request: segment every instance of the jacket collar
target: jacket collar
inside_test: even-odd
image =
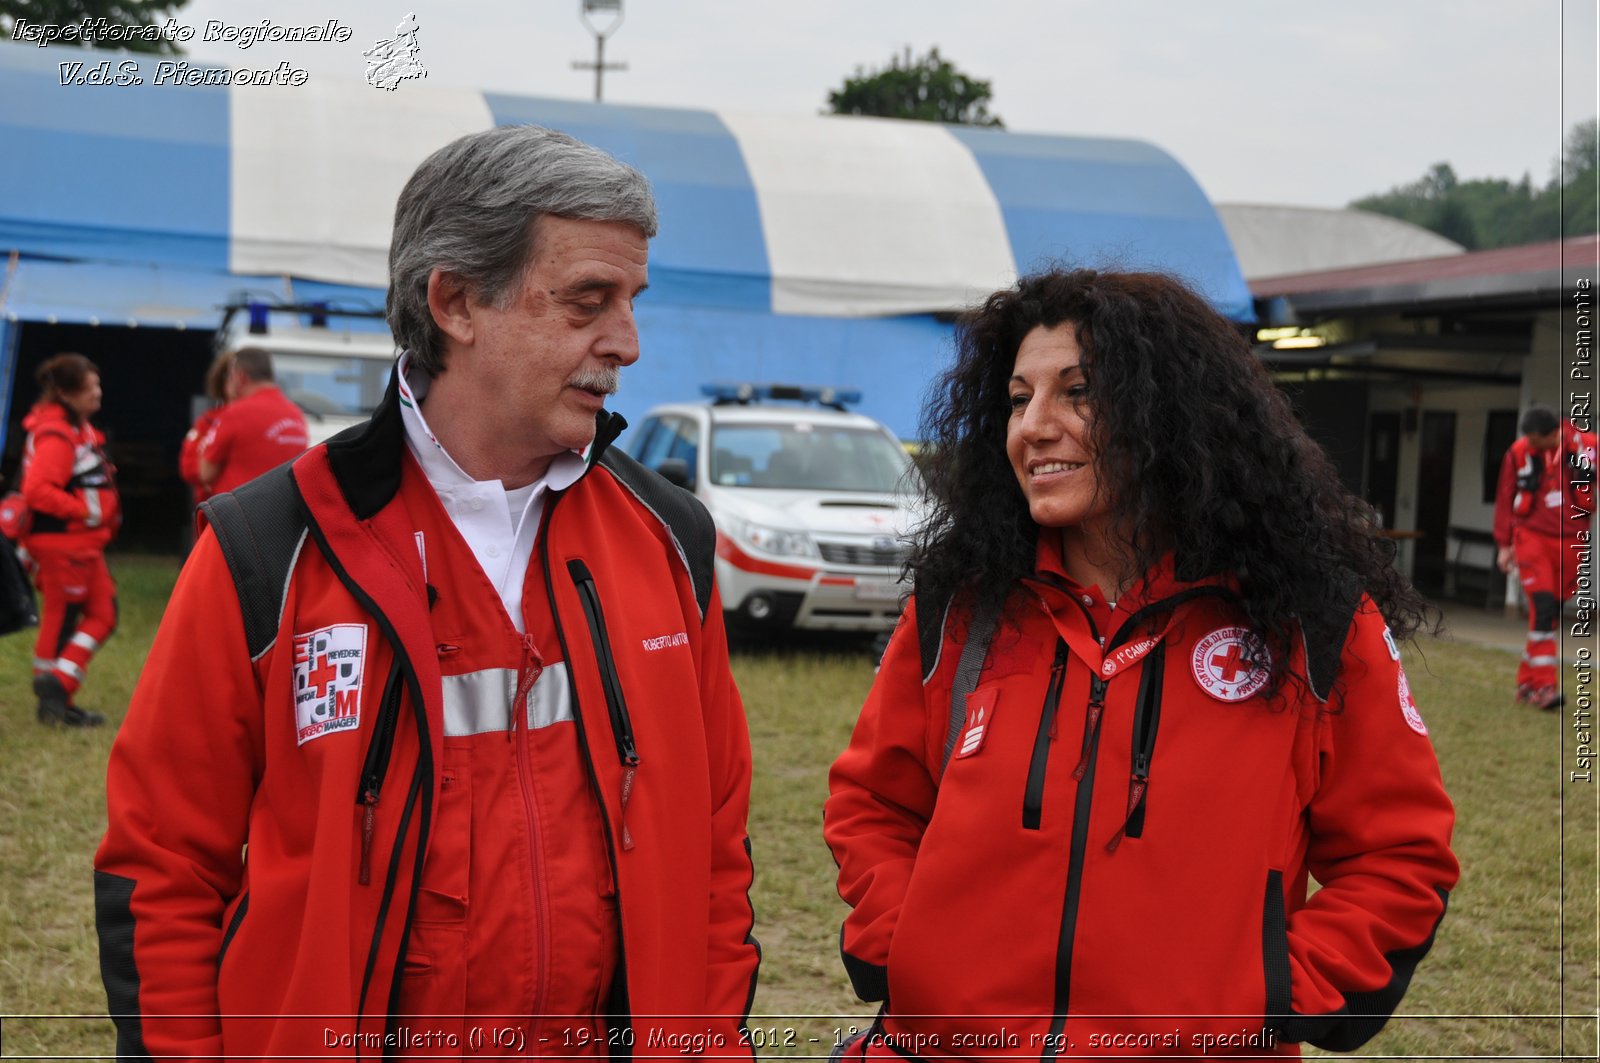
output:
[[[405,450],[405,428],[399,402],[398,372],[397,368],[391,375],[388,387],[381,402],[368,421],[337,434],[324,444],[332,474],[346,502],[356,519],[368,520],[393,500],[400,488],[403,455]],[[627,426],[625,419],[607,409],[596,414],[596,435],[586,454],[586,473]]]

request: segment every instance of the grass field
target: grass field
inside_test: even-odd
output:
[[[1465,871],[1432,954],[1421,966],[1399,1017],[1361,1053],[1370,1057],[1595,1058],[1596,960],[1596,785],[1566,781],[1577,746],[1569,717],[1511,709],[1504,694],[1515,659],[1499,651],[1431,641],[1408,651],[1408,673],[1431,730],[1459,814],[1455,846]],[[91,857],[104,824],[103,771],[114,728],[76,734],[37,726],[28,682],[31,634],[0,638],[0,1012],[5,1012],[4,1056],[105,1056],[113,1043],[98,972],[91,894]],[[837,928],[844,909],[835,892],[833,863],[819,836],[827,766],[844,743],[873,673],[866,653],[814,647],[741,651],[733,661],[750,720],[756,764],[751,833],[757,864],[756,905],[765,958],[752,1027],[827,1032],[868,1014],[852,995],[837,958]],[[177,567],[170,559],[112,558],[121,591],[122,626],[95,663],[82,702],[119,719],[146,653]]]

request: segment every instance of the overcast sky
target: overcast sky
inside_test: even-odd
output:
[[[1332,206],[1415,179],[1436,161],[1449,161],[1463,177],[1549,178],[1567,126],[1597,114],[1596,0],[855,0],[624,0],[624,21],[608,42],[608,59],[628,62],[628,71],[606,75],[607,101],[807,115],[824,110],[827,93],[859,66],[880,66],[908,44],[919,53],[935,45],[964,72],[993,82],[993,111],[1013,130],[1130,137],[1154,142],[1184,163],[1214,201]],[[177,18],[200,31],[187,49],[195,57],[261,67],[286,59],[320,77],[360,80],[365,68],[361,53],[414,10],[428,83],[577,99],[592,98],[592,74],[572,69],[572,61],[592,59],[595,43],[579,18],[580,0],[194,0]],[[206,22],[302,24],[333,17],[352,28],[345,44],[259,44],[248,50],[200,40]]]

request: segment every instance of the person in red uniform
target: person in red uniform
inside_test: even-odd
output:
[[[1558,626],[1563,603],[1576,592],[1579,568],[1577,551],[1586,548],[1593,529],[1596,436],[1559,419],[1549,406],[1531,405],[1519,424],[1522,434],[1508,449],[1501,466],[1494,516],[1494,537],[1498,547],[1496,562],[1501,571],[1509,573],[1514,563],[1528,603],[1529,634],[1517,674],[1516,702],[1554,711],[1566,703],[1559,680],[1560,652]]]
[[[190,486],[195,506],[213,494],[201,477],[200,466],[201,445],[209,435],[227,401],[228,382],[232,367],[231,355],[226,351],[214,359],[206,374],[204,391],[212,405],[199,415],[182,441],[179,454],[179,476]]]
[[[108,829],[94,861],[101,963],[121,1056],[188,1059],[448,1055],[752,1058],[745,1027],[759,960],[749,896],[753,872],[746,828],[752,761],[713,579],[716,534],[703,505],[612,447],[623,423],[603,405],[640,352],[633,304],[645,285],[656,204],[643,174],[557,131],[517,125],[466,136],[428,156],[403,188],[395,213],[387,319],[403,353],[374,417],[202,508],[209,521],[177,583],[111,755],[107,778]],[[261,593],[240,597],[238,575],[269,577]],[[234,516],[249,516],[252,535],[235,538]]]
[[[103,714],[83,710],[74,702],[90,661],[117,626],[116,589],[104,556],[121,520],[113,470],[103,453],[104,437],[88,420],[101,408],[102,390],[97,366],[82,354],[58,354],[41,364],[35,376],[43,394],[22,423],[26,433],[21,491],[33,516],[20,545],[33,564],[41,602],[40,624],[34,652],[33,688],[38,698],[37,719],[52,726],[89,727],[104,724]]]
[[[245,347],[231,354],[226,389],[227,404],[222,407],[199,447],[199,478],[210,495],[230,491],[305,451],[309,439],[304,413],[275,386],[270,353],[258,348]]]
[[[844,1047],[848,1058],[1298,1055],[1300,1043],[1351,1051],[1383,1027],[1431,944],[1459,871],[1449,845],[1454,812],[1401,661],[1400,644],[1429,619],[1426,604],[1396,571],[1371,509],[1349,493],[1233,325],[1179,282],[1160,275],[1079,270],[1036,274],[995,295],[959,322],[957,360],[938,383],[923,429],[939,460],[927,468],[931,515],[913,543],[914,594],[888,648],[851,740],[831,769],[823,822],[849,912],[840,939],[845,967],[861,999],[885,1002],[875,1027]]]

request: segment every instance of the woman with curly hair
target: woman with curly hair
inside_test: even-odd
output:
[[[1073,270],[1030,276],[962,317],[957,360],[938,382],[925,419],[931,512],[907,565],[917,586],[848,746],[832,768],[824,827],[848,904],[841,951],[858,996],[885,1004],[872,1031],[846,1048],[849,1055],[1298,1054],[1298,1042],[1348,1051],[1380,1030],[1428,948],[1459,870],[1448,846],[1454,816],[1397,648],[1428,620],[1426,604],[1398,574],[1369,507],[1346,490],[1235,328],[1180,283],[1160,275]]]

